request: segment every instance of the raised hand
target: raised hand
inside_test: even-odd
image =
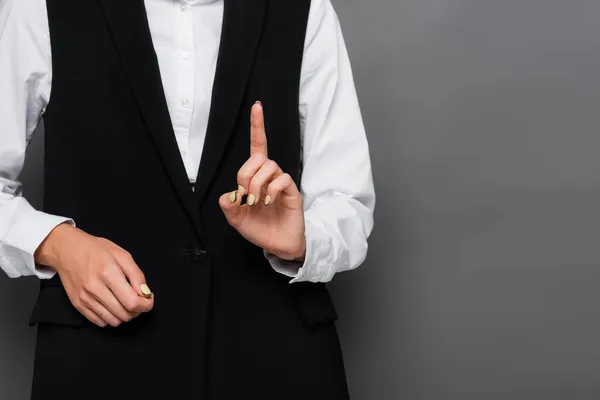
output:
[[[55,228],[37,250],[35,256],[36,263],[54,268],[58,273],[66,292],[75,308],[89,320],[100,327],[110,325],[115,327],[136,317],[141,313],[150,311],[154,304],[154,297],[146,283],[144,275],[133,259],[130,254],[109,240],[92,236],[65,223]]]
[[[251,109],[250,157],[239,170],[237,178],[238,189],[232,192],[223,194],[219,199],[219,203],[228,222],[245,238],[252,243],[283,259],[290,260],[302,260],[305,255],[305,234],[304,215],[301,194],[289,174],[283,172],[276,162],[268,158],[267,143],[262,105],[258,102]],[[242,204],[243,194],[247,194],[246,204]]]

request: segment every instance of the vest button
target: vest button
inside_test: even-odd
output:
[[[190,258],[195,262],[201,262],[205,260],[207,255],[207,251],[197,248],[193,248],[190,252]]]

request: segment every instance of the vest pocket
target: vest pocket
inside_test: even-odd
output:
[[[29,323],[30,326],[46,324],[63,326],[78,327],[82,326],[87,320],[71,303],[63,287],[61,286],[48,285],[41,288],[33,310],[30,316]]]
[[[308,327],[313,327],[317,325],[332,322],[339,319],[329,292],[325,284],[319,283],[302,282],[290,285],[293,295],[303,319],[305,323]]]

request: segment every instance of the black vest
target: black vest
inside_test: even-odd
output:
[[[45,212],[72,217],[80,228],[94,235],[108,238],[131,253],[156,295],[155,310],[117,328],[96,328],[72,307],[58,277],[43,282],[30,323],[39,325],[32,399],[194,399],[343,399],[348,397],[340,348],[334,324],[336,314],[325,285],[306,283],[289,285],[289,278],[274,272],[260,249],[246,241],[226,221],[217,203],[220,195],[235,189],[237,171],[249,156],[249,116],[251,104],[260,99],[264,106],[270,156],[299,183],[301,171],[301,150],[298,108],[300,73],[310,0],[225,0],[224,23],[208,128],[195,191],[191,190],[174,136],[142,0],[47,0],[52,52],[53,81],[51,99],[45,113]]]

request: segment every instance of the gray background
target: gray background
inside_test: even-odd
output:
[[[600,269],[600,157],[600,1],[589,0],[333,0],[343,24],[370,138],[378,196],[376,226],[367,263],[358,271],[338,276],[332,286],[341,318],[339,326],[353,399],[462,400],[479,399],[598,399],[600,395],[600,320],[598,316]],[[27,399],[35,333],[25,325],[37,287],[33,280],[10,281],[0,277],[0,399]],[[28,196],[35,205],[41,200],[41,135],[31,146],[28,165],[23,175]]]

